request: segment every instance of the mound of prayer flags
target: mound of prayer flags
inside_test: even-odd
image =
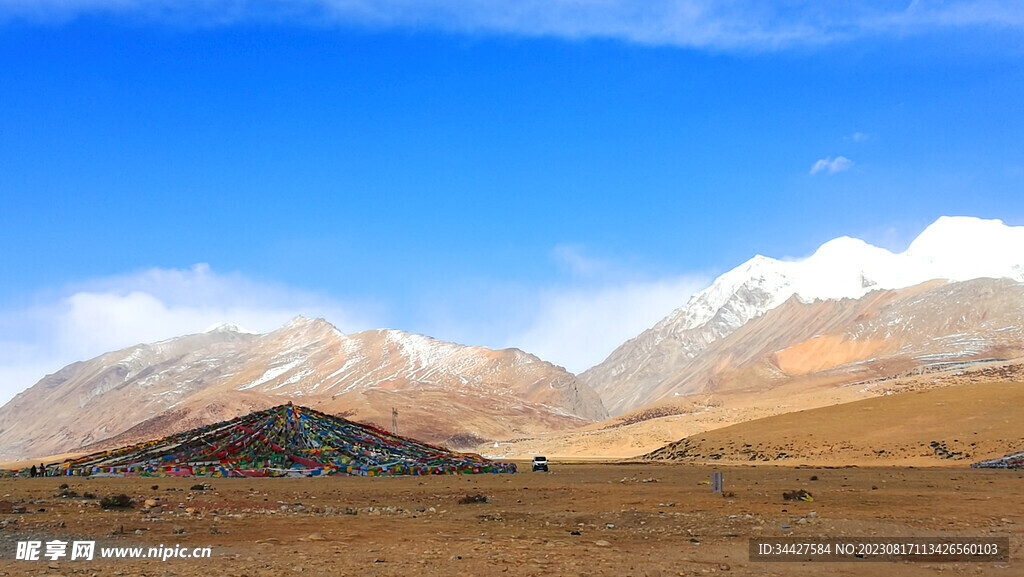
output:
[[[970,466],[973,468],[994,468],[1017,469],[1024,469],[1024,452],[1018,452],[999,458],[981,461]]]
[[[426,475],[488,473],[514,473],[516,464],[492,461],[475,454],[459,453],[392,434],[375,427],[288,403],[233,419],[158,439],[75,458],[52,466],[51,474],[80,476],[99,475],[189,476],[236,477],[348,475],[356,476]]]

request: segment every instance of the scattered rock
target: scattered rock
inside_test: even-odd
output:
[[[119,494],[117,495],[107,496],[102,498],[99,503],[102,509],[108,510],[111,509],[123,509],[131,507],[131,500],[126,494]]]
[[[805,501],[809,502],[813,500],[812,494],[803,489],[795,491],[787,491],[783,493],[784,500],[791,501],[797,501],[795,500]]]
[[[459,499],[458,504],[464,504],[487,503],[489,498],[484,495],[480,494],[474,495],[466,495]]]

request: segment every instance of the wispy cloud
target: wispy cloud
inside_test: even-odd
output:
[[[854,166],[854,162],[843,156],[839,156],[834,159],[829,157],[816,161],[813,165],[810,170],[811,175],[817,174],[823,172],[830,174],[834,174],[848,170]]]
[[[462,281],[422,296],[423,300],[417,304],[419,318],[400,328],[425,333],[440,339],[495,348],[512,347],[522,349],[577,374],[602,361],[617,347],[685,304],[694,293],[707,287],[712,279],[706,274],[656,274],[639,264],[625,262],[620,258],[601,255],[583,245],[563,244],[554,248],[551,253],[562,274],[542,284],[522,284],[488,280]]]
[[[854,132],[853,134],[843,138],[843,139],[857,143],[862,143],[871,139],[871,135],[866,133],[860,132]]]
[[[576,244],[561,244],[552,249],[552,258],[561,266],[576,277],[594,277],[608,271],[609,263],[604,260],[587,255],[583,246]]]
[[[578,373],[602,361],[618,346],[651,326],[688,301],[689,297],[709,284],[709,279],[699,276],[680,276],[646,281],[632,281],[581,288],[551,288],[540,292],[527,325],[507,338],[506,346],[516,347],[563,366],[574,373]]]
[[[519,348],[578,373],[604,360],[615,348],[654,324],[688,301],[693,294],[707,287],[711,279],[702,274],[653,276],[615,258],[603,258],[590,252],[584,245],[563,244],[555,247],[551,256],[570,274],[571,282],[531,290],[528,305],[518,316],[523,323],[506,333],[503,346]]]
[[[257,21],[286,22],[317,26],[330,25],[417,28],[467,33],[489,33],[570,38],[613,38],[637,43],[719,49],[776,49],[799,45],[823,44],[868,36],[913,34],[941,29],[971,27],[1024,29],[1024,12],[1015,0],[979,0],[953,3],[936,0],[918,0],[901,6],[885,0],[845,3],[826,3],[797,0],[766,2],[751,0],[653,0],[638,2],[631,0],[0,0],[0,17],[59,22],[88,14],[108,14],[151,21],[167,21],[196,26],[215,26]]]
[[[219,322],[234,322],[249,330],[264,332],[278,327],[296,315],[325,317],[343,331],[360,330],[376,326],[375,321],[353,313],[356,308],[326,296],[281,285],[256,281],[236,273],[220,274],[201,264],[188,269],[151,269],[129,274],[95,279],[66,288],[53,297],[26,308],[0,311],[0,403],[33,384],[42,377],[70,363],[129,346],[200,332]]]

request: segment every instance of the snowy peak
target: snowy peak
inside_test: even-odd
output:
[[[929,270],[933,278],[942,278],[959,281],[985,277],[996,278],[1005,277],[1020,281],[1024,279],[1024,227],[1007,226],[1001,220],[985,220],[968,217],[942,217],[931,225],[917,237],[903,255],[916,262],[919,267]]]
[[[971,217],[941,217],[925,229],[911,244],[905,254],[921,258],[934,258],[943,259],[949,256],[967,252],[972,252],[1004,244],[1018,244],[1024,241],[1024,227],[1013,227],[1005,225],[1001,220],[996,219],[988,220]]]
[[[842,236],[827,242],[819,247],[814,254],[802,262],[820,265],[837,263],[862,267],[892,256],[892,253],[884,249],[872,245],[862,240],[846,236]]]
[[[345,335],[329,322],[322,318],[309,318],[301,316],[296,316],[283,326],[263,336],[269,339],[278,338],[306,340],[313,338],[320,340],[338,338],[345,338]]]
[[[257,334],[243,328],[236,324],[224,322],[219,322],[207,328],[203,333],[228,333],[251,334]]]
[[[735,294],[738,287],[751,286],[778,292],[770,307],[777,306],[794,294],[805,300],[830,300],[861,297],[873,290],[906,288],[934,279],[961,281],[979,278],[1008,278],[1024,282],[1024,227],[1010,227],[997,220],[985,220],[968,217],[943,217],[923,231],[904,253],[895,253],[848,236],[840,237],[825,243],[806,259],[795,262],[783,262],[759,256],[719,277],[708,290],[722,295]]]
[[[840,237],[824,244],[809,258],[793,264],[794,284],[794,293],[804,300],[858,298],[873,290],[917,283],[898,278],[907,271],[902,258],[888,251],[851,237]]]
[[[327,326],[334,328],[329,322],[322,318],[311,319],[300,315],[293,318],[280,329],[287,331],[300,330],[319,329]]]
[[[739,295],[744,295],[747,301],[759,301],[757,308],[777,306],[792,294],[792,264],[758,255],[736,268],[722,275],[708,288],[694,295],[686,306],[676,311],[658,325],[668,324],[677,325],[680,330],[690,330],[707,324],[731,302],[735,301]],[[778,302],[774,302],[779,296],[783,298]]]

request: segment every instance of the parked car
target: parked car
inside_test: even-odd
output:
[[[532,464],[532,472],[541,471],[548,472],[548,462],[545,456],[534,456]]]

